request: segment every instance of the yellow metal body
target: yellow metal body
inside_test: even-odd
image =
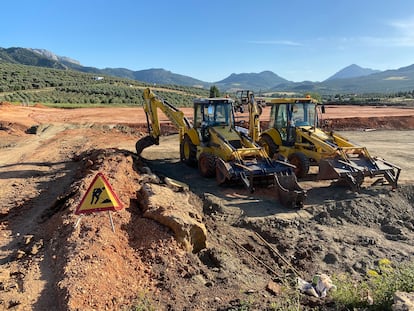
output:
[[[145,89],[143,94],[144,102],[144,110],[146,114],[147,118],[150,135],[158,142],[159,137],[161,134],[161,130],[158,109],[164,113],[175,125],[179,129],[180,137],[191,127],[191,124],[187,118],[185,118],[184,113],[171,105],[167,102],[159,99],[149,88]]]
[[[281,157],[291,160],[298,166],[296,172],[299,177],[306,175],[310,165],[319,165],[318,179],[338,179],[345,178],[354,189],[359,189],[365,176],[383,176],[392,186],[396,188],[401,168],[385,161],[371,156],[366,147],[356,145],[344,137],[332,131],[326,131],[318,127],[318,118],[324,111],[316,101],[310,98],[305,98],[279,98],[270,100],[265,104],[271,107],[269,127],[258,134],[254,133],[254,137],[259,137],[257,141],[262,145],[270,157]]]

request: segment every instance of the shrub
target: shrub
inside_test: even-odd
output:
[[[410,262],[399,265],[395,265],[389,259],[381,259],[373,269],[367,271],[367,278],[360,281],[355,281],[348,275],[340,275],[334,276],[333,280],[337,287],[336,291],[332,292],[331,297],[339,309],[366,308],[369,310],[390,310],[393,303],[393,296],[396,291],[410,292],[414,291],[414,262]]]

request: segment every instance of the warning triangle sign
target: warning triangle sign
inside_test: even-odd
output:
[[[115,211],[121,210],[123,208],[122,204],[117,196],[113,190],[111,186],[102,173],[98,173],[93,180],[87,191],[83,197],[74,214],[88,213],[110,210]]]

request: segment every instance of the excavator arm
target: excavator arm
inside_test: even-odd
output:
[[[144,137],[137,141],[136,146],[136,151],[139,156],[143,150],[148,147],[155,144],[158,145],[159,143],[159,138],[161,135],[161,131],[159,113],[159,109],[182,133],[184,128],[190,128],[191,124],[189,120],[185,117],[183,112],[172,105],[165,100],[157,96],[148,88],[146,88],[143,93],[144,104],[143,104],[147,122],[148,130],[148,135]]]
[[[237,92],[237,97],[241,98],[239,100],[241,105],[247,105],[248,108],[249,122],[248,136],[254,141],[258,141],[261,130],[260,127],[260,122],[259,117],[260,119],[261,110],[256,100],[253,92],[249,90],[242,90]]]

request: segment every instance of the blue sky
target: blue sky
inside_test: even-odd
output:
[[[14,47],[43,48],[61,56],[66,56],[80,61],[82,65],[100,68],[127,68],[133,70],[161,68],[209,82],[219,81],[234,73],[258,72],[270,70],[286,79],[297,82],[306,80],[322,81],[348,65],[356,64],[362,67],[382,70],[395,69],[414,64],[414,0],[315,0],[311,1],[243,0],[160,0],[156,1],[136,0],[43,0],[2,1],[2,14],[0,46],[4,48]]]

